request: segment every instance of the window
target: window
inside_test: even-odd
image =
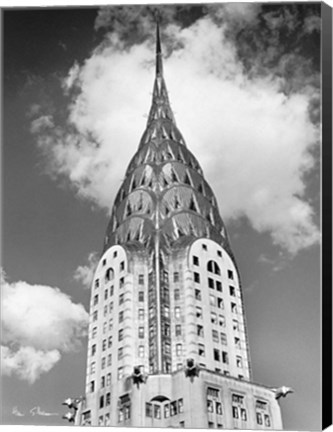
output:
[[[94,344],[93,346],[92,344],[91,351],[91,355],[94,356],[96,352],[96,344]]]
[[[241,346],[240,339],[237,337],[234,338],[236,348],[241,348]]]
[[[120,311],[119,314],[119,322],[120,324],[123,320],[124,316],[124,312],[122,311]]]
[[[231,286],[229,286],[229,290],[230,296],[235,296],[235,287]]]
[[[216,286],[216,290],[220,292],[222,292],[222,283],[219,281],[217,281],[215,282]]]
[[[215,404],[216,408],[216,413],[220,415],[222,415],[222,406],[221,402],[217,402],[217,400]]]
[[[193,256],[193,264],[197,266],[199,266],[199,258],[197,256]]]
[[[233,418],[237,419],[239,418],[238,411],[238,407],[234,406],[232,408]]]
[[[213,324],[217,324],[217,317],[216,313],[212,312],[211,313],[211,323]]]
[[[99,304],[98,303],[99,296],[97,295],[94,296],[94,300],[93,304],[95,305]]]
[[[174,292],[174,300],[179,300],[180,298],[180,291],[179,289],[175,289]]]
[[[232,302],[231,305],[231,310],[233,313],[237,313],[237,308],[236,304]]]
[[[123,271],[125,268],[125,263],[123,260],[120,264],[120,271]]]
[[[107,358],[103,357],[101,363],[101,368],[104,369],[106,364],[106,359]]]
[[[169,342],[167,341],[165,341],[164,344],[164,350],[165,354],[169,355],[171,352],[171,347]]]
[[[113,258],[116,258],[117,256],[117,251],[114,251],[113,256]]]
[[[160,406],[155,404],[154,407],[154,418],[160,419],[161,417],[161,408]]]
[[[146,407],[145,412],[146,410],[146,416],[148,417],[152,417],[152,404],[150,403],[146,403]]]
[[[112,284],[110,287],[110,297],[113,296],[114,292],[114,287]]]
[[[140,338],[144,338],[144,327],[139,327],[138,330],[138,337]]]
[[[122,341],[123,340],[123,336],[124,332],[123,329],[120,329],[118,332],[118,341]]]
[[[104,267],[106,264],[106,259],[103,259],[102,264]]]
[[[227,335],[225,333],[221,332],[220,335],[221,339],[221,343],[224,345],[227,345]]]
[[[91,374],[95,373],[96,367],[96,362],[91,362],[90,367],[90,372]]]
[[[234,319],[233,322],[233,330],[239,330],[239,325],[238,321]]]
[[[176,354],[177,356],[181,356],[182,354],[182,344],[176,344]]]
[[[224,305],[223,300],[222,298],[217,298],[217,307],[220,309],[224,309]]]
[[[222,351],[222,362],[226,364],[230,363],[229,362],[228,357],[228,353],[224,351]]]
[[[123,367],[119,367],[118,370],[118,380],[121,380],[123,377]]]
[[[101,379],[101,388],[104,388],[105,386],[105,376],[102,376]]]
[[[170,407],[168,403],[164,405],[164,416],[165,418],[169,418],[170,411]]]
[[[256,416],[257,424],[261,425],[263,424],[262,417],[261,413],[258,413],[257,411]]]
[[[118,360],[123,358],[123,347],[120,347],[118,350]]]
[[[105,351],[107,346],[107,342],[105,338],[102,343],[102,351]]]
[[[97,321],[98,317],[98,315],[97,311],[94,311],[93,314],[93,321]]]
[[[172,403],[171,401],[170,408],[170,415],[172,416],[177,415],[178,412],[177,407],[178,409],[177,405],[177,401],[173,401]]]
[[[175,307],[175,318],[178,319],[180,318],[180,307]]]
[[[100,409],[104,407],[104,396],[102,396],[104,395],[100,396],[99,409],[100,407]]]
[[[197,289],[195,289],[195,299],[197,300],[201,300],[201,291]]]
[[[200,283],[200,277],[199,273],[195,272],[194,273],[194,282],[199,283]]]
[[[107,282],[113,280],[114,276],[114,272],[112,268],[108,268],[108,269],[105,274],[105,281]]]
[[[103,325],[103,334],[105,334],[107,330],[107,322],[104,322]]]
[[[216,302],[216,299],[214,295],[211,294],[209,295],[210,305],[215,306]]]
[[[104,300],[107,300],[108,296],[108,292],[107,288],[104,292]]]
[[[232,270],[228,270],[228,278],[232,280],[234,279],[233,275],[233,271]]]
[[[242,358],[240,356],[236,356],[236,364],[238,368],[242,368],[243,364],[242,366]]]
[[[145,357],[144,356],[144,346],[142,345],[141,344],[138,348],[138,356],[141,358]]]
[[[122,288],[124,287],[124,277],[121,277],[119,281],[119,285],[121,289]]]
[[[138,312],[138,318],[139,320],[143,320],[144,318],[144,309],[139,309]]]
[[[90,384],[90,391],[92,394],[95,390],[95,381],[91,381]]]
[[[265,425],[266,427],[270,427],[271,425],[271,423],[270,418],[268,414],[265,414],[264,417],[265,421]]]
[[[219,257],[222,257],[222,252],[219,250],[218,249],[217,254]]]
[[[196,308],[196,317],[198,318],[202,318],[202,308],[198,306]]]
[[[219,342],[219,338],[218,331],[216,330],[212,330],[212,338],[214,342]]]
[[[197,335],[201,337],[205,336],[204,335],[204,330],[202,325],[197,325]]]
[[[245,409],[243,408],[241,408],[241,417],[242,421],[247,421],[247,413]]]
[[[202,249],[206,251],[207,251],[207,245],[206,244],[202,244]]]
[[[214,349],[213,353],[214,355],[214,360],[216,361],[220,361],[220,351],[218,349]]]
[[[208,287],[214,289],[214,280],[212,278],[208,278]]]
[[[226,323],[225,318],[223,315],[219,315],[219,326],[224,327],[225,327]]]
[[[109,406],[111,401],[111,393],[109,392],[107,393],[106,394],[106,406]]]
[[[215,410],[214,409],[213,401],[209,399],[207,401],[207,411],[211,413]]]
[[[174,272],[173,277],[173,281],[175,282],[179,282],[179,272]]]
[[[105,305],[103,311],[103,316],[105,317],[107,315],[108,311],[108,307],[109,306]]]
[[[120,294],[119,297],[119,305],[122,305],[124,302],[124,294]]]
[[[138,300],[139,302],[143,302],[144,300],[144,293],[143,291],[139,291],[138,294]]]
[[[95,338],[97,334],[97,327],[93,327],[92,332],[92,338]]]
[[[176,336],[180,336],[182,332],[181,327],[181,325],[177,324],[175,327],[175,334]]]
[[[144,283],[144,276],[143,274],[139,274],[138,279],[138,283],[139,285],[143,285]]]
[[[109,330],[110,332],[113,328],[113,319],[111,319],[113,318],[109,319]]]
[[[110,386],[111,384],[111,373],[108,373],[106,379],[106,386]]]
[[[214,426],[214,422],[209,421],[208,424],[208,428],[211,429],[212,428],[213,430]]]
[[[198,352],[199,356],[205,356],[205,346],[203,344],[199,344],[198,347]]]
[[[96,279],[95,282],[95,289],[99,288],[99,279]]]
[[[164,311],[164,316],[168,318],[169,318],[170,314],[169,306],[166,305],[165,304],[163,309]]]
[[[179,425],[181,429],[182,428],[185,428],[185,421],[180,421]]]
[[[207,268],[208,272],[215,273],[213,274],[220,275],[221,273],[220,269],[218,265],[215,261],[211,260],[207,263]]]

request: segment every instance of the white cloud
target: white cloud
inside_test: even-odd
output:
[[[98,261],[98,254],[95,252],[91,252],[88,257],[87,263],[86,265],[78,266],[74,273],[74,279],[82,284],[84,288],[89,289],[91,288],[91,285]]]
[[[2,331],[2,344],[1,350],[2,366],[2,373],[6,375],[14,375],[32,384],[42,374],[48,372],[60,359],[62,354],[80,348],[81,340],[86,334],[88,315],[82,305],[73,303],[70,297],[56,288],[40,285],[32,285],[22,281],[9,283],[3,276],[1,281],[2,289],[2,315],[1,319]]]
[[[320,235],[313,221],[313,211],[305,195],[306,185],[303,177],[315,164],[311,152],[318,141],[318,131],[309,120],[308,111],[315,89],[311,87],[291,93],[287,96],[280,92],[282,79],[266,72],[265,77],[249,78],[238,58],[235,43],[227,38],[228,22],[218,25],[206,17],[183,30],[173,25],[165,29],[170,38],[180,43],[165,62],[165,73],[170,96],[179,126],[190,149],[198,159],[217,196],[223,219],[228,220],[246,217],[257,232],[270,232],[273,242],[293,254],[318,242]],[[48,156],[50,174],[67,178],[79,197],[92,201],[101,207],[110,210],[115,194],[119,188],[129,161],[136,149],[145,126],[142,114],[148,111],[153,77],[153,49],[148,42],[124,50],[119,40],[114,34],[109,43],[98,48],[79,69],[77,65],[70,71],[67,80],[67,90],[72,85],[75,89],[69,117],[71,130],[50,127],[47,133],[39,133],[38,146]],[[226,8],[229,16],[241,15],[239,8]],[[255,19],[257,11],[253,8],[251,20]],[[44,128],[49,119],[40,123]],[[39,129],[34,125],[35,132]]]
[[[15,405],[12,409],[12,413],[14,416],[21,417],[25,416],[25,414],[19,411],[18,407],[16,406]]]
[[[53,413],[47,412],[41,409],[40,406],[37,406],[30,409],[30,414],[33,416],[37,415],[42,416],[57,416],[60,414],[58,413]]]

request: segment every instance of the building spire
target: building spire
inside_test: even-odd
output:
[[[163,71],[162,54],[160,36],[160,15],[158,11],[158,10],[155,11],[156,31],[156,76],[163,76]]]

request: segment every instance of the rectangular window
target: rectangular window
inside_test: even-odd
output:
[[[179,426],[181,428],[185,428],[185,421],[180,421]]]
[[[121,311],[119,313],[119,323],[121,323],[123,321],[124,313],[125,312]]]
[[[91,355],[94,356],[96,352],[96,344],[94,344],[93,346],[92,344],[91,351]]]
[[[218,349],[214,349],[213,353],[214,355],[214,360],[216,361],[220,361],[220,351]]]
[[[104,267],[106,264],[106,259],[103,259],[102,264]]]
[[[179,282],[179,272],[174,272],[173,277],[173,281],[175,282]]]
[[[208,423],[208,427],[209,429],[213,429],[214,427],[214,422],[209,421]]]
[[[119,305],[122,305],[124,302],[124,294],[120,294],[119,297]]]
[[[263,424],[262,417],[261,413],[258,413],[257,411],[256,416],[257,424],[261,425]]]
[[[94,298],[94,305],[97,305],[98,303],[99,296],[97,295],[95,295]]]
[[[150,403],[146,403],[146,407],[145,412],[146,410],[146,416],[148,417],[152,417],[152,404]]]
[[[235,287],[231,286],[229,286],[229,290],[230,296],[235,296],[236,295],[235,292]]]
[[[175,307],[175,318],[178,319],[180,318],[180,307]]]
[[[233,330],[239,330],[239,325],[238,321],[234,319],[233,322]]]
[[[110,302],[109,307],[109,313],[112,313],[113,311],[113,302]]]
[[[182,354],[182,344],[176,344],[176,354],[177,356],[181,356]]]
[[[103,325],[103,333],[104,335],[107,331],[107,322],[104,322]]]
[[[164,344],[164,350],[165,354],[169,355],[171,352],[171,347],[169,342],[165,341]]]
[[[198,306],[196,308],[196,317],[198,318],[202,318],[202,308]]]
[[[224,309],[224,305],[223,300],[222,298],[217,298],[217,307],[220,309]]]
[[[119,281],[119,287],[122,288],[124,287],[124,277],[121,277]]]
[[[198,347],[198,352],[199,356],[203,356],[204,358],[205,354],[205,346],[203,344],[199,344]]]
[[[195,299],[197,300],[201,300],[201,291],[197,289],[195,289]]]
[[[223,315],[219,315],[219,326],[221,327],[225,327],[226,325],[225,317]]]
[[[164,311],[164,316],[168,318],[169,318],[170,314],[169,306],[166,305],[165,304],[163,309]]]
[[[213,401],[209,399],[207,401],[207,411],[211,413],[213,413],[214,409]]]
[[[222,251],[218,250],[217,253],[218,256],[221,257],[222,257]]]
[[[265,425],[266,427],[270,427],[271,425],[271,423],[269,415],[265,414],[264,417],[265,421]]]
[[[227,345],[227,335],[225,333],[221,332],[220,335],[221,339],[221,343],[224,345]]]
[[[113,319],[111,319],[113,318],[109,319],[109,330],[110,332],[113,328]]]
[[[177,324],[175,327],[175,335],[177,336],[181,336],[181,325]]]
[[[104,369],[106,365],[106,359],[104,356],[101,361],[101,369]]]
[[[94,311],[93,314],[93,321],[97,321],[98,317],[98,315],[97,311]]]
[[[216,302],[216,299],[214,295],[211,294],[209,295],[210,305],[215,306]]]
[[[206,251],[207,251],[207,245],[206,244],[202,244],[202,249]]]
[[[213,324],[217,324],[217,317],[216,313],[212,312],[211,313],[211,323]]]
[[[165,418],[169,418],[170,411],[170,407],[168,403],[164,405],[164,416]]]
[[[195,272],[194,273],[194,282],[199,283],[200,283],[200,277],[199,273]]]
[[[107,346],[107,341],[105,338],[102,343],[102,351],[105,351]]]
[[[123,347],[120,347],[118,350],[118,360],[123,358]]]
[[[219,338],[218,331],[216,330],[212,330],[212,338],[214,342],[219,342]]]
[[[122,341],[123,339],[123,333],[124,333],[123,329],[120,329],[118,332],[118,341]]]
[[[236,304],[232,302],[231,305],[231,309],[232,313],[237,313],[237,308]]]
[[[108,296],[108,292],[107,288],[104,292],[104,300],[107,300]]]
[[[232,270],[228,270],[228,278],[232,280],[234,279],[233,275],[233,271]]]
[[[96,367],[96,362],[91,362],[90,368],[90,372],[91,374],[95,373]]]
[[[228,353],[224,351],[222,351],[222,362],[226,364],[230,363],[229,362],[228,357]]]
[[[110,386],[111,384],[111,373],[108,373],[106,379],[106,386]]]
[[[202,325],[197,325],[197,335],[203,337],[204,335],[204,330]]]
[[[243,408],[241,408],[241,417],[242,421],[247,421],[247,413],[245,409]]]
[[[161,407],[158,405],[154,405],[154,418],[160,419],[161,417]]]
[[[217,402],[217,400],[215,404],[216,408],[216,412],[218,415],[222,415],[222,406],[221,402]]]
[[[170,336],[170,327],[168,323],[164,323],[163,328],[163,332],[164,336]]]
[[[233,406],[232,408],[233,418],[237,419],[239,418],[238,411],[238,407]]]
[[[117,251],[114,251],[113,256],[113,258],[116,258],[117,256]]]
[[[110,287],[110,297],[113,296],[114,292],[114,287],[112,284]]]
[[[105,386],[105,378],[103,375],[101,378],[101,388],[104,388]]]
[[[144,338],[144,327],[139,327],[138,330],[138,337],[140,338]]]
[[[95,282],[95,287],[96,289],[99,288],[99,279],[96,279]]]
[[[174,292],[174,300],[179,300],[180,298],[180,291],[179,289],[175,289]]]
[[[143,320],[144,318],[144,309],[139,309],[138,312],[138,318],[139,320]]]
[[[92,394],[95,390],[95,381],[91,381],[90,384],[90,391]]]
[[[118,370],[118,380],[121,380],[123,377],[123,367],[119,367]]]
[[[92,332],[92,338],[96,338],[97,334],[97,327],[93,327]]]
[[[108,306],[107,305],[105,306],[104,307],[103,313],[104,317],[107,315],[108,311]]]
[[[236,364],[238,368],[242,368],[243,367],[242,362],[242,357],[238,356],[236,356]]]
[[[240,338],[236,337],[234,339],[236,348],[240,349],[241,347]]]
[[[138,277],[138,284],[140,285],[144,285],[144,276],[143,274],[139,274]]]
[[[216,290],[220,292],[222,292],[222,283],[219,281],[214,282],[216,283]]]
[[[111,348],[112,346],[112,336],[109,336],[108,339],[108,348]]]
[[[100,400],[99,407],[100,409],[104,407],[104,396],[102,396],[104,395],[100,396]]]
[[[109,406],[111,402],[111,393],[109,392],[107,393],[106,394],[106,406]]]
[[[177,407],[178,409],[177,405],[177,401],[173,401],[172,403],[171,401],[170,408],[170,415],[172,416],[177,415],[178,412]]]
[[[208,287],[214,289],[214,280],[212,278],[208,278]]]
[[[120,271],[123,271],[125,268],[125,263],[123,260],[120,264]]]
[[[141,358],[145,357],[144,356],[144,346],[142,345],[141,344],[138,348],[138,356]]]
[[[199,258],[197,256],[193,256],[193,265],[199,266]]]

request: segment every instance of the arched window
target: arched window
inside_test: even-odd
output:
[[[113,280],[114,276],[114,270],[112,268],[108,268],[105,274],[105,281],[107,282]]]
[[[215,273],[213,274],[221,275],[221,271],[219,266],[218,265],[215,261],[212,260],[208,262],[207,267],[208,272]]]

